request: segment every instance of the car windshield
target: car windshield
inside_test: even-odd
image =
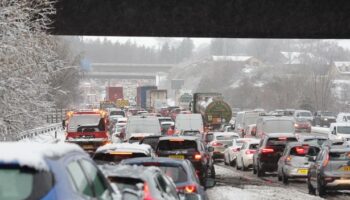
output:
[[[251,144],[249,145],[249,149],[258,149],[259,144],[258,143],[256,144]]]
[[[346,151],[347,152],[330,152],[329,155],[329,159],[332,161],[350,161],[350,152]]]
[[[159,138],[157,137],[146,137],[139,143],[143,144],[147,144],[151,146],[153,150],[154,149],[155,149],[159,141]]]
[[[125,117],[125,112],[123,111],[111,111],[110,113],[110,117],[111,116],[117,115]]]
[[[299,112],[298,115],[302,117],[311,117],[312,116],[310,112]]]
[[[291,120],[270,120],[263,123],[263,131],[266,133],[293,133],[295,129],[294,128],[294,122]]]
[[[40,171],[26,167],[21,167],[14,165],[0,165],[0,199],[3,200],[31,199],[39,199],[47,193],[53,186],[53,179],[52,175],[48,172]]]
[[[327,142],[327,139],[321,138],[307,138],[303,140],[305,141],[303,142],[311,142],[315,141],[317,144],[322,145],[326,140]]]
[[[169,140],[163,140],[159,142],[157,150],[162,151],[166,151],[181,150],[196,151],[197,147],[196,141],[188,140],[176,140],[174,139],[173,141]]]
[[[216,140],[231,140],[231,141],[236,138],[238,138],[238,136],[234,135],[218,135],[220,136],[216,136]]]
[[[182,134],[182,135],[187,136],[195,136],[201,133],[198,131],[184,131]]]
[[[100,152],[102,153],[97,153],[93,156],[93,160],[98,164],[113,163],[118,163],[124,159],[142,157],[147,157],[149,156],[143,153],[122,152],[114,152],[108,153]]]
[[[90,114],[88,115],[74,115],[69,119],[68,126],[68,131],[79,131],[77,132],[84,131],[79,129],[87,128],[98,129],[93,131],[103,131],[104,129],[104,122],[103,117],[102,119],[100,115]]]
[[[350,126],[338,126],[337,128],[337,132],[341,134],[350,134]]]
[[[159,166],[159,167],[167,176],[171,177],[175,184],[182,183],[187,181],[187,174],[185,170],[180,166],[176,167],[170,166]]]

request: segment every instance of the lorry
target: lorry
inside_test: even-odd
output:
[[[137,106],[141,108],[146,109],[146,95],[148,90],[157,90],[157,86],[139,86],[141,87],[137,87],[137,93],[136,100]]]
[[[106,99],[107,101],[116,102],[116,100],[121,99],[125,98],[124,97],[123,92],[123,87],[113,87],[110,86],[106,87]]]
[[[146,91],[146,109],[153,112],[158,112],[162,109],[161,108],[167,105],[167,90],[158,90],[153,89]]]
[[[80,146],[86,151],[90,153],[94,153],[98,147],[102,146],[111,142],[110,138],[109,129],[109,117],[107,111],[97,110],[83,110],[81,111],[71,111],[67,112],[66,119],[64,123],[66,127],[66,137],[65,142],[74,143]]]
[[[216,129],[220,128],[221,124],[226,123],[227,123],[231,120],[232,116],[232,111],[230,106],[223,99],[222,95],[219,93],[194,93],[193,98],[193,100],[190,105],[192,113],[197,113],[201,114],[204,122],[205,126],[210,126],[214,129]]]

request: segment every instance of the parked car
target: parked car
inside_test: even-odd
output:
[[[277,133],[271,134],[273,133],[266,135],[261,139],[261,140],[259,144],[258,150],[253,156],[253,173],[260,177],[265,175],[265,172],[273,172],[277,171],[278,166],[277,163],[281,156],[284,151],[285,147],[288,142],[293,142],[297,141],[297,139],[294,134],[290,133],[283,133],[285,134]]]
[[[112,184],[121,191],[125,190],[130,189],[143,192],[144,200],[180,200],[180,197],[176,190],[176,187],[172,180],[162,172],[159,168],[153,167],[131,166],[125,165],[121,165],[111,166],[105,165],[101,167],[101,168]]]
[[[278,116],[265,116],[263,117],[259,117],[257,121],[256,136],[259,138],[263,138],[265,134],[266,135],[278,133],[282,133],[293,134],[295,133],[295,129],[294,124],[295,126],[295,121],[292,117]]]
[[[48,199],[52,200],[69,199],[81,200],[94,199],[121,199],[118,191],[115,192],[106,178],[86,152],[76,144],[63,143],[55,144],[27,143],[19,142],[12,142],[10,143],[1,143],[0,148],[0,187],[1,185],[0,199]]]
[[[346,113],[342,112],[338,114],[336,118],[336,122],[339,123],[346,122],[344,123],[350,122],[350,113]]]
[[[160,157],[167,157],[177,159],[186,159],[190,160],[196,170],[196,173],[199,177],[201,184],[205,185],[206,180],[209,175],[209,173],[213,179],[215,176],[215,170],[212,157],[210,152],[213,152],[213,148],[205,146],[200,138],[191,136],[170,136],[166,137],[161,137],[159,141],[158,145],[156,149],[156,154]]]
[[[300,118],[302,119],[297,119],[295,122],[295,132],[304,132],[311,133],[311,126],[312,126],[310,121],[306,119]]]
[[[236,162],[236,166],[237,170],[241,169],[244,171],[253,166],[253,155],[256,151],[258,148],[258,147],[260,140],[258,139],[253,139],[251,140],[245,141],[240,149],[239,153],[237,155]]]
[[[150,166],[154,166],[160,168],[163,172],[165,174],[171,177],[175,184],[178,192],[183,193],[187,199],[200,199],[207,200],[208,198],[204,188],[201,184],[196,174],[192,164],[189,160],[185,159],[183,160],[167,158],[157,157],[159,158],[139,158],[129,159],[123,160],[121,164],[134,165]]]
[[[316,190],[320,196],[324,195],[330,190],[350,190],[350,148],[346,145],[341,145],[337,146],[332,146],[323,148],[316,158],[311,156],[309,161],[316,162],[310,166],[307,178],[308,189],[310,194],[316,194]]]
[[[333,112],[325,111],[318,111],[314,113],[314,119],[313,124],[316,126],[321,126],[321,127],[325,126],[329,127],[331,123],[337,122],[336,121],[336,116]]]
[[[309,143],[292,142],[287,144],[286,148],[278,162],[278,168],[277,172],[279,181],[283,181],[284,184],[287,184],[291,178],[307,178],[308,171],[311,164],[308,160],[308,156],[317,156],[320,151],[320,145]]]
[[[147,136],[143,138],[139,143],[140,144],[147,144],[151,146],[154,151],[155,151],[159,141],[159,138],[163,136]]]
[[[244,142],[252,140],[252,138],[237,138],[232,140],[232,145],[228,145],[224,151],[224,163],[227,165],[236,166],[236,162],[237,154],[239,153],[240,149],[242,146]]]
[[[311,122],[313,122],[313,116],[311,112],[307,110],[295,110],[294,115],[295,120],[298,120],[303,119],[307,120]]]
[[[224,153],[225,149],[229,146],[231,146],[233,140],[239,138],[239,136],[237,133],[229,132],[213,132],[213,140],[207,144],[212,147],[213,147],[214,151],[213,154],[213,158],[214,160],[219,159],[223,159],[224,157]]]
[[[154,155],[153,149],[152,149],[150,145],[144,144],[139,144],[133,143],[135,144],[123,143],[120,143],[116,144],[108,144],[98,148],[93,156],[93,160],[97,163],[101,165],[102,164],[118,164],[121,160],[129,158],[142,157],[153,157]]]

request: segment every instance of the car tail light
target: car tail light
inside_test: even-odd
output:
[[[245,151],[247,152],[244,153],[249,154],[253,154],[257,151],[255,150],[249,150],[251,149]]]
[[[273,153],[274,151],[274,149],[270,148],[263,148],[262,150],[261,148],[261,153],[265,154],[269,153]]]
[[[197,188],[196,185],[186,185],[188,186],[177,187],[177,191],[183,192],[186,193],[193,193],[197,192]]]
[[[150,193],[149,187],[147,183],[145,183],[144,186],[144,200],[154,200]]]
[[[296,150],[297,154],[302,155],[304,155],[306,153],[304,148],[302,147],[296,147]]]
[[[285,162],[288,166],[290,163],[292,158],[290,157],[292,156],[289,156],[285,158]]]
[[[223,144],[218,142],[214,142],[213,141],[212,146],[223,146]]]
[[[194,157],[195,160],[200,160],[202,158],[201,154],[195,154]]]
[[[329,156],[330,155],[326,154],[326,157],[322,165],[324,167],[326,167],[328,164],[329,160]]]

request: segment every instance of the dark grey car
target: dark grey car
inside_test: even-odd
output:
[[[326,194],[328,190],[350,190],[350,146],[340,145],[335,146],[325,146],[314,160],[313,157],[309,157],[311,161],[315,161],[315,163],[311,165],[308,174],[308,189],[310,194],[314,194],[318,192],[321,197]]]

